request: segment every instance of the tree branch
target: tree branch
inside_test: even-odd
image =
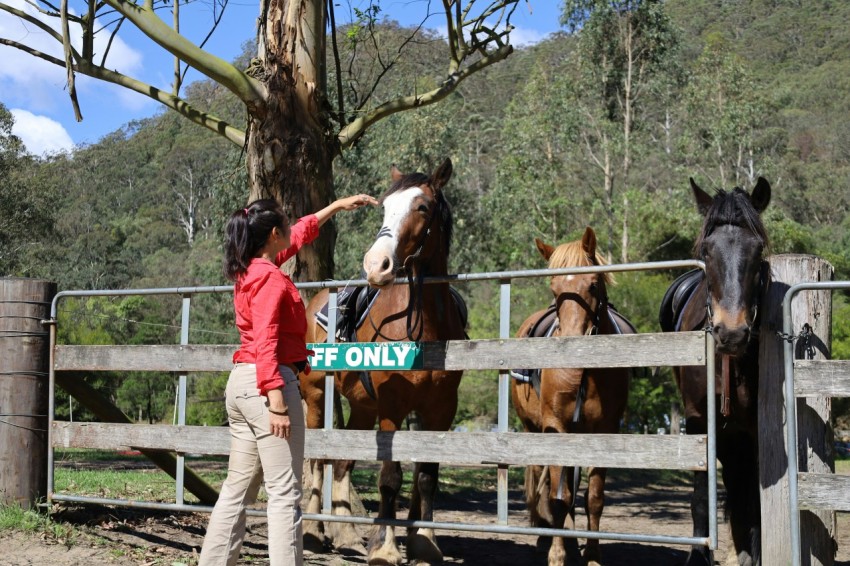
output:
[[[114,40],[123,23],[127,19],[122,15],[117,22],[115,28],[111,34],[106,46],[103,56],[101,60],[101,66],[105,66],[107,56],[110,50]]]
[[[145,0],[145,6],[141,7],[127,0],[104,0],[107,4],[123,15],[156,43],[200,72],[231,91],[247,105],[250,111],[261,113],[264,107],[267,94],[265,85],[249,76],[224,60],[201,49],[166,25],[150,8],[150,0]]]
[[[68,90],[75,116],[76,122],[81,122],[83,118],[77,97],[75,83],[69,24],[68,21],[68,11],[67,0],[61,0],[60,9],[63,50],[67,75],[67,84]]]
[[[341,130],[337,137],[341,148],[346,148],[353,144],[363,133],[371,125],[386,117],[398,112],[432,104],[441,100],[453,92],[463,80],[478,71],[504,59],[513,52],[513,47],[509,45],[504,45],[489,55],[480,59],[463,70],[449,76],[438,88],[421,95],[411,95],[386,102],[370,112],[354,120]]]
[[[144,95],[179,113],[191,121],[227,139],[239,147],[244,146],[245,132],[231,125],[227,122],[213,115],[198,110],[186,101],[140,81],[113,71],[83,61],[74,67],[75,71],[87,76],[115,84]],[[65,61],[39,51],[13,40],[0,38],[0,45],[5,45],[15,48],[60,67],[65,67]]]
[[[55,39],[58,43],[63,44],[63,39],[60,33],[55,30],[45,23],[24,12],[4,3],[0,3],[0,10],[4,10],[37,27]],[[79,59],[80,57],[78,53],[74,50],[72,45],[72,53],[75,59]]]
[[[224,15],[224,13],[228,4],[228,0],[224,0],[221,4],[221,11],[214,11],[212,27],[204,38],[199,44],[199,48],[203,48],[218,27]],[[183,69],[180,82],[185,81],[185,77],[188,70],[188,66]],[[215,2],[212,6],[216,6]]]
[[[61,67],[65,67],[65,62],[57,58],[47,54],[15,41],[3,38],[0,38],[0,45],[6,45],[20,50],[41,59]]]

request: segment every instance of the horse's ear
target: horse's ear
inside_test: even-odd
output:
[[[396,166],[394,163],[391,167],[391,178],[393,182],[396,182],[400,180],[404,175]]]
[[[596,253],[597,241],[596,235],[593,229],[588,226],[585,231],[582,238],[582,246],[584,251],[588,257],[592,259],[596,257]]]
[[[699,213],[705,216],[712,205],[713,199],[709,194],[704,191],[697,185],[691,176],[689,180]]]
[[[433,173],[430,180],[430,185],[433,190],[440,191],[448,182],[452,176],[453,168],[452,162],[448,157],[444,161]]]
[[[760,213],[766,209],[770,201],[771,195],[771,187],[767,180],[762,177],[759,177],[750,197],[751,205]]]
[[[554,247],[545,243],[539,239],[535,238],[535,243],[539,251],[545,260],[549,261],[554,251]]]

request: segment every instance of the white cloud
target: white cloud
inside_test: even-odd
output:
[[[59,94],[66,84],[65,69],[12,47],[0,46],[0,57],[2,61],[0,68],[0,89],[6,102],[40,111],[53,109],[61,98]],[[61,44],[47,32],[5,11],[0,11],[0,36],[20,43],[59,59],[63,58]],[[108,67],[128,75],[135,75],[143,69],[142,53],[134,49],[117,36],[112,44],[107,61]],[[7,0],[6,3],[46,23],[53,29],[58,29],[59,19],[39,14],[31,5],[22,0]],[[94,49],[96,63],[100,62],[98,55],[104,53],[109,37],[109,30],[104,29],[95,35]],[[81,95],[93,92],[103,84],[80,77],[78,88]],[[77,50],[81,49],[81,30],[79,26],[71,24],[72,43]],[[101,29],[103,21],[95,20],[95,29]],[[127,99],[118,97],[123,102]]]
[[[534,45],[544,40],[549,34],[538,31],[530,28],[515,27],[510,33],[511,44],[518,46],[529,46]]]
[[[14,119],[14,124],[12,130],[13,134],[21,138],[29,152],[35,155],[41,156],[45,153],[51,153],[63,151],[70,151],[74,146],[73,140],[61,124],[45,116],[36,115],[26,110],[13,108],[10,111]]]

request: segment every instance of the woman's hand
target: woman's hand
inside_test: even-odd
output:
[[[268,391],[268,407],[270,422],[270,431],[274,436],[285,439],[289,437],[291,429],[291,424],[287,406],[284,398],[282,388],[276,388]]]
[[[379,204],[377,200],[371,196],[366,194],[360,194],[336,200],[336,203],[341,210],[350,211],[368,205],[376,206]]]
[[[321,226],[329,219],[338,212],[343,210],[348,211],[355,210],[367,205],[377,206],[380,203],[373,197],[366,194],[361,194],[339,199],[335,201],[326,207],[315,213],[318,221],[318,225]]]
[[[273,435],[280,438],[288,439],[291,433],[291,426],[290,417],[287,415],[281,415],[270,412],[270,430]]]

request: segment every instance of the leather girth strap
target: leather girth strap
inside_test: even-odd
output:
[[[730,375],[730,356],[726,355],[723,355],[721,365],[721,412],[722,416],[728,418],[731,414],[731,398]]]

